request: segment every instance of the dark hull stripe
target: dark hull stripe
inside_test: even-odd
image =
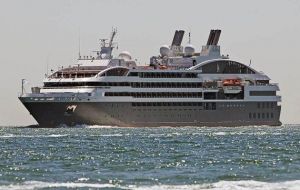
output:
[[[222,103],[218,102],[214,109],[197,106],[184,106],[180,107],[176,106],[151,107],[145,106],[132,107],[132,103],[119,103],[113,102],[109,103],[81,102],[72,102],[68,103],[64,102],[22,102],[41,127],[55,127],[64,124],[70,126],[85,124],[90,125],[105,125],[131,127],[149,127],[170,126],[174,127],[187,126],[236,126],[259,125],[266,125],[277,126],[282,124],[279,120],[281,107],[277,106],[265,108],[258,108],[256,102]],[[255,114],[256,118],[253,118],[253,114]]]

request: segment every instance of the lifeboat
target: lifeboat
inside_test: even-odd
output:
[[[223,80],[223,86],[241,86],[241,80],[239,79],[227,79]]]
[[[239,79],[226,79],[224,80],[223,81],[223,89],[225,94],[236,94],[241,92],[242,90],[241,80]]]
[[[164,65],[160,65],[162,66],[159,66],[159,69],[163,70],[168,69],[168,67]]]

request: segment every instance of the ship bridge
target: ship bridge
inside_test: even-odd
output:
[[[195,66],[189,68],[188,70],[200,70],[203,72],[201,73],[214,74],[256,74],[260,73],[256,71],[252,68],[246,65],[236,61],[228,59],[212,59],[214,60],[209,60],[198,64]]]

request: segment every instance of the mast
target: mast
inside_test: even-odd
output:
[[[112,59],[112,51],[115,45],[113,41],[117,32],[117,29],[115,28],[113,28],[112,31],[110,38],[107,44],[107,39],[100,39],[101,43],[101,48],[100,52],[98,51],[96,52],[100,54],[98,55],[97,59]]]

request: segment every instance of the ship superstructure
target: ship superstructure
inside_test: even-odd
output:
[[[94,125],[132,126],[144,127],[173,126],[234,126],[257,125],[281,125],[280,119],[280,104],[281,98],[277,93],[279,89],[278,84],[270,83],[270,77],[244,64],[221,55],[218,41],[222,30],[211,30],[207,43],[198,54],[190,43],[184,49],[181,44],[185,32],[180,30],[175,32],[171,46],[161,46],[160,55],[151,57],[149,66],[137,66],[128,52],[122,52],[117,59],[112,57],[113,44],[112,40],[116,31],[113,31],[110,42],[102,44],[101,50],[97,53],[98,57],[79,57],[77,65],[59,70],[45,78],[43,87],[34,87],[31,93],[23,93],[19,98],[41,127],[54,127],[64,124],[70,126],[81,124]]]

